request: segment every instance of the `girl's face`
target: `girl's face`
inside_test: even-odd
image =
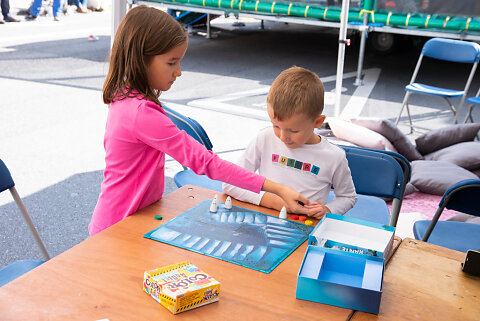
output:
[[[187,49],[187,41],[183,44],[179,45],[168,52],[164,54],[154,56],[149,63],[147,73],[149,85],[152,88],[161,91],[167,91],[172,86],[176,79],[176,78],[181,76],[180,63],[184,56]]]

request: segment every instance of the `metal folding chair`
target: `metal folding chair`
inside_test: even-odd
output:
[[[401,109],[396,121],[397,125],[405,107],[406,107],[410,128],[410,133],[413,133],[414,128],[408,102],[412,93],[415,93],[440,97],[446,101],[454,116],[454,122],[457,123],[457,117],[463,105],[477,67],[480,57],[480,45],[473,42],[439,38],[432,38],[425,43],[417,63],[410,82],[405,88],[406,92]],[[424,56],[434,59],[458,63],[468,63],[473,65],[463,90],[454,90],[446,88],[437,87],[415,82],[417,76]],[[461,97],[460,103],[456,109],[449,99]]]
[[[24,219],[28,226],[45,260],[49,260],[50,257],[23,203],[15,187],[15,184],[7,167],[4,162],[0,158],[0,193],[8,189],[10,192],[22,214]],[[0,269],[0,286],[2,286],[46,261],[38,260],[19,260]]]
[[[480,250],[480,225],[471,223],[451,221],[439,221],[440,216],[445,208],[454,210],[476,216],[480,216],[480,179],[472,179],[458,182],[449,188],[444,194],[439,204],[439,206],[432,220],[424,220],[415,222],[413,229],[414,235],[416,239],[463,252],[465,252],[470,249],[476,250]]]
[[[171,109],[164,105],[161,105],[170,119],[179,129],[183,130],[203,145],[209,150],[212,150],[213,146],[206,132],[200,124],[195,120],[179,113]],[[178,188],[188,184],[202,187],[221,192],[223,193],[222,186],[222,182],[208,178],[206,175],[198,175],[191,170],[182,165],[184,170],[175,174],[174,181]]]

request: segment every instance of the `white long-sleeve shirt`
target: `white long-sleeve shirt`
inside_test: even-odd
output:
[[[339,147],[331,143],[322,137],[319,144],[305,144],[295,149],[289,149],[274,135],[273,128],[269,127],[261,131],[254,140],[250,142],[246,150],[239,160],[237,164],[251,171],[255,172],[273,181],[289,186],[306,197],[312,202],[320,202],[328,207],[333,214],[343,214],[353,207],[356,201],[356,194],[345,152]],[[224,192],[239,200],[259,205],[264,193],[258,194],[224,183],[223,188]],[[330,203],[326,204],[331,186],[333,184],[335,197]]]

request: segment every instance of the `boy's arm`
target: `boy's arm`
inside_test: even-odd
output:
[[[333,175],[332,183],[334,187],[334,191],[335,197],[331,202],[325,205],[330,209],[331,213],[344,215],[344,214],[353,207],[356,202],[357,198],[350,170],[348,166],[348,162],[345,156],[343,156],[338,165]]]

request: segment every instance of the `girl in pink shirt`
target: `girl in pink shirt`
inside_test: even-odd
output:
[[[120,24],[115,37],[110,58],[109,71],[103,87],[103,101],[110,105],[109,109],[104,140],[106,166],[100,195],[89,226],[90,235],[94,235],[139,210],[161,199],[164,188],[164,176],[165,154],[169,155],[198,174],[205,174],[212,179],[219,180],[257,193],[263,190],[272,192],[283,198],[292,212],[306,213],[307,209],[299,204],[298,200],[308,205],[309,200],[289,187],[273,182],[231,163],[221,159],[183,131],[179,130],[166,115],[158,98],[161,92],[170,89],[177,77],[181,76],[180,63],[187,49],[187,33],[177,21],[163,11],[145,6],[137,6],[129,11]]]

